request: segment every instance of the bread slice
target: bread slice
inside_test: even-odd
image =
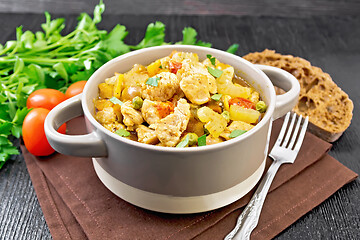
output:
[[[242,58],[254,63],[268,65],[280,68],[287,71],[296,77],[299,81],[301,88],[298,103],[293,110],[297,114],[305,116],[309,116],[309,126],[308,130],[323,139],[329,142],[335,142],[349,126],[352,118],[353,104],[348,95],[337,86],[332,80],[329,74],[325,73],[319,68],[311,65],[310,62],[302,58],[279,54],[272,50],[267,49],[262,52],[249,53]]]

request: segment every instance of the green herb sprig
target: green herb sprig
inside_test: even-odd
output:
[[[119,130],[115,131],[115,133],[122,137],[129,137],[130,136],[130,132],[126,131],[128,130],[122,129],[117,129]]]
[[[200,136],[197,141],[198,141],[198,146],[206,146],[206,134],[205,134],[201,136]]]
[[[152,86],[156,87],[158,86],[158,82],[160,79],[160,77],[151,77],[147,79],[146,84]]]
[[[212,54],[208,54],[206,55],[207,57],[210,61],[213,66],[216,66],[216,58],[211,55]]]
[[[222,75],[223,71],[219,69],[215,68],[207,67],[209,73],[213,76],[217,78],[218,78]]]
[[[246,130],[234,129],[236,130],[234,130],[230,133],[229,138],[235,138],[247,132]]]
[[[189,142],[190,138],[188,134],[183,140],[176,145],[177,148],[183,148],[189,145]]]
[[[108,100],[110,101],[114,104],[119,104],[120,106],[123,105],[123,102],[117,98],[115,97],[113,97]]]
[[[221,99],[222,95],[223,94],[215,94],[211,96],[211,99],[216,100],[214,101],[219,101]]]

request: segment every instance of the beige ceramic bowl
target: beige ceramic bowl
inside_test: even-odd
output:
[[[251,190],[259,180],[264,170],[265,162],[267,154],[272,121],[288,112],[295,106],[300,88],[297,80],[290,74],[280,69],[266,66],[254,65],[235,55],[215,49],[195,46],[173,45],[149,48],[129,53],[118,57],[105,64],[92,75],[85,86],[83,94],[74,97],[60,104],[51,111],[45,121],[45,132],[50,143],[56,151],[68,155],[92,157],[95,170],[99,178],[108,189],[121,198],[137,206],[151,210],[169,213],[191,213],[207,211],[227,205],[239,199]],[[262,120],[250,131],[234,139],[221,143],[209,146],[189,148],[169,148],[144,144],[123,138],[109,131],[96,121],[94,117],[95,110],[93,100],[98,94],[98,85],[116,72],[126,72],[136,63],[146,65],[157,59],[168,55],[174,50],[198,53],[200,59],[205,59],[207,54],[211,54],[220,61],[232,65],[237,70],[237,74],[247,80],[259,93],[268,106],[267,111]],[[89,134],[77,136],[62,135],[55,130],[63,123],[79,115],[84,115]],[[276,96],[272,81],[276,85],[288,91],[283,96]]]

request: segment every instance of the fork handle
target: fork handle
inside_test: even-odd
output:
[[[232,239],[237,240],[241,240],[250,239],[250,236],[254,228],[257,226],[261,211],[262,208],[269,189],[274,178],[278,170],[282,163],[278,161],[273,161],[273,162],[267,172],[264,176],[256,191],[248,204],[239,217],[238,217],[236,225],[232,231],[225,237],[225,240],[229,240]]]

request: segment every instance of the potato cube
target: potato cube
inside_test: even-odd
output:
[[[236,105],[231,105],[230,108],[230,119],[236,121],[243,121],[247,123],[256,123],[258,120],[260,116],[260,112],[257,111],[252,109],[244,108],[240,106]]]
[[[112,97],[113,95],[113,85],[112,85],[105,83],[100,83],[98,87],[99,87],[99,94],[100,98],[104,99],[108,99]]]

